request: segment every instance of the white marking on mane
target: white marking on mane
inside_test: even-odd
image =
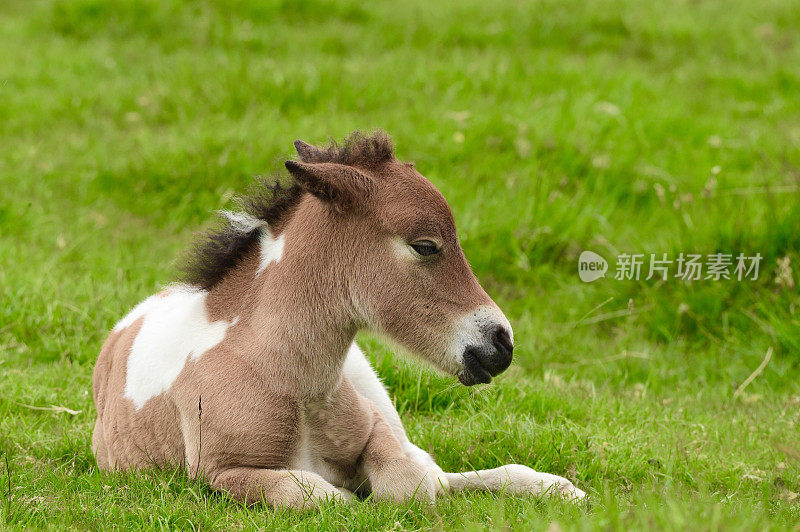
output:
[[[277,238],[273,238],[269,230],[262,230],[260,240],[260,251],[261,259],[257,274],[261,272],[274,262],[278,262],[281,258],[284,250],[285,236],[281,233]]]
[[[139,304],[115,326],[114,331],[119,331],[131,325],[140,317],[144,317],[141,328],[134,341],[128,357],[126,382],[124,396],[132,400],[137,411],[150,399],[167,391],[183,369],[189,357],[193,360],[197,359],[224,339],[227,329],[235,323],[236,319],[231,322],[221,321],[209,322],[205,302],[208,292],[186,285],[181,285],[172,288],[166,295],[153,295]]]
[[[217,212],[229,221],[232,227],[236,230],[243,233],[248,234],[254,231],[268,226],[267,222],[243,212],[238,212],[222,210]]]

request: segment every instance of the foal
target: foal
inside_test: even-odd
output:
[[[299,507],[333,497],[349,499],[353,490],[396,501],[414,498],[431,502],[439,492],[473,489],[535,494],[549,492],[577,499],[585,495],[566,479],[514,464],[480,472],[444,473],[428,454],[409,442],[391,399],[353,337],[364,328],[387,337],[467,385],[487,383],[510,365],[514,341],[508,320],[477,282],[460,248],[450,208],[441,193],[409,164],[396,161],[389,137],[380,132],[368,137],[354,133],[342,147],[316,148],[297,140],[299,160],[284,163],[294,180],[290,188],[264,186],[242,200],[243,212],[227,212],[223,228],[207,233],[194,250],[183,284],[173,285],[143,301],[115,326],[99,354],[92,385],[98,414],[92,444],[100,468],[111,470],[181,466],[191,475],[203,475],[211,485],[246,503],[262,500],[273,506]]]

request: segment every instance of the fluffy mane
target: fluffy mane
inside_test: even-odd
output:
[[[267,227],[278,227],[289,218],[305,191],[293,181],[288,186],[280,183],[287,180],[277,175],[270,179],[258,178],[257,183],[244,195],[237,198],[241,212],[221,211],[219,223],[199,235],[179,266],[179,280],[206,290],[213,288],[257,245],[261,229]],[[306,163],[330,162],[352,166],[374,167],[395,158],[391,138],[381,130],[367,136],[357,131],[348,136],[340,146],[334,140],[325,148],[316,149],[311,157],[304,157]]]
[[[219,211],[219,223],[199,235],[179,266],[179,281],[210,290],[235,268],[258,242],[261,228],[280,224],[290,214],[304,192],[296,183],[285,187],[277,180],[269,181],[261,177],[248,194],[237,198],[242,211],[238,212]]]
[[[377,130],[369,136],[357,131],[351,133],[340,146],[332,139],[327,147],[316,149],[303,158],[305,162],[312,163],[329,162],[351,166],[374,167],[394,159],[394,147],[390,136],[381,130]]]

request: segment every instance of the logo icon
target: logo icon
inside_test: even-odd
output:
[[[580,278],[583,282],[592,282],[604,276],[608,269],[608,263],[603,257],[591,251],[584,251],[579,255],[578,266],[578,270]]]

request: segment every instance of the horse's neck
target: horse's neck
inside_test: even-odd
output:
[[[230,341],[235,348],[236,356],[245,357],[250,365],[286,392],[312,396],[324,395],[339,383],[344,358],[357,330],[343,293],[321,276],[321,272],[311,270],[307,262],[285,257],[261,270],[260,251],[257,246],[227,277],[210,291],[208,299],[209,317],[213,320],[237,321]]]

